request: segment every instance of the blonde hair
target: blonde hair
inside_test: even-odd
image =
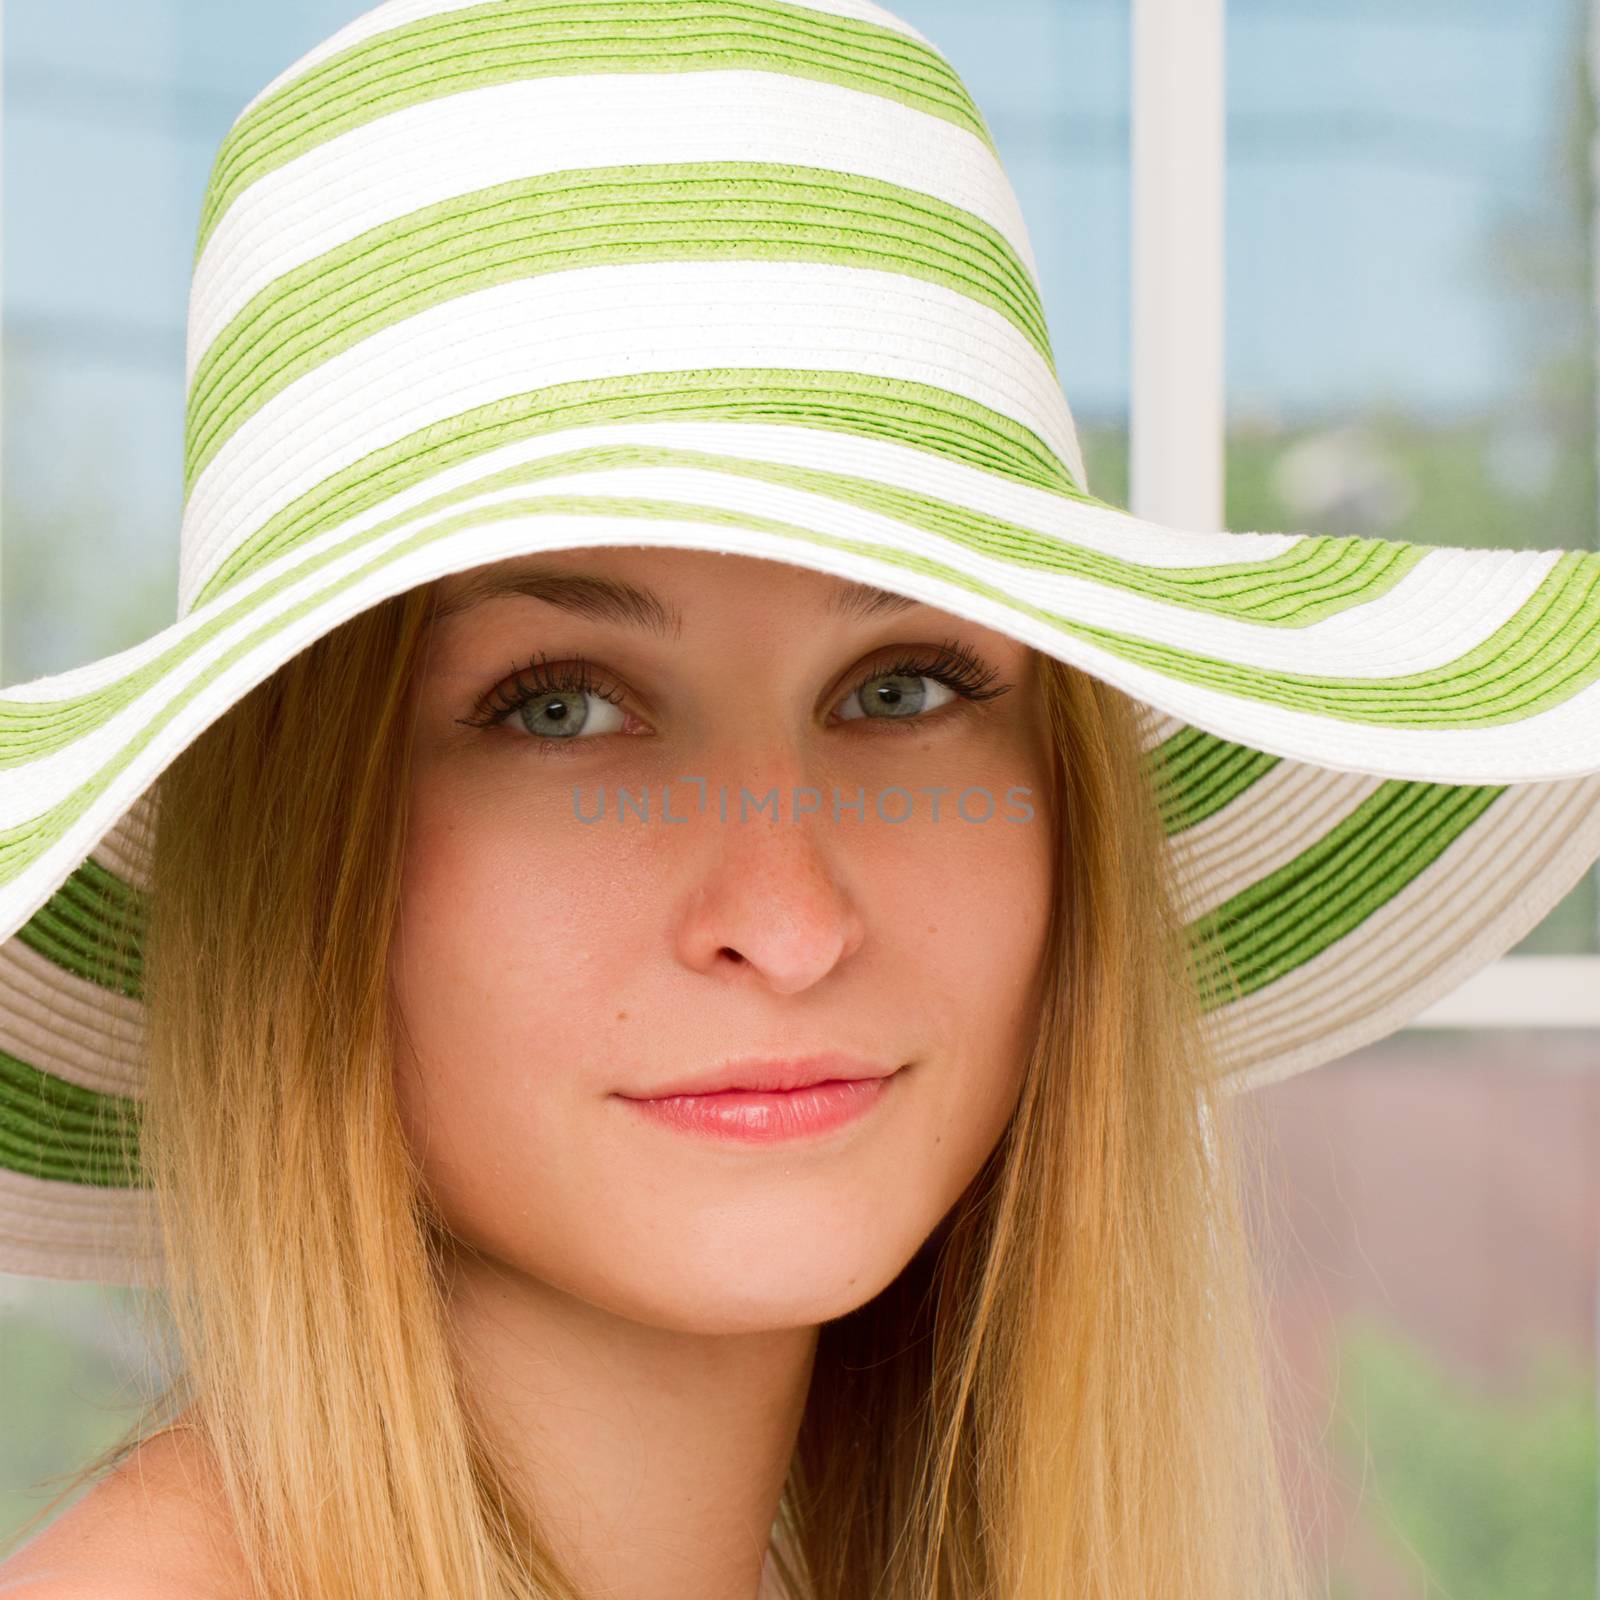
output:
[[[1247,1101],[1220,1090],[1207,1057],[1164,837],[1142,762],[1135,705],[1119,692],[1042,654],[1037,659],[1054,752],[1057,881],[1035,1048],[1015,1115],[977,1178],[894,1282],[867,1304],[821,1327],[810,1392],[775,1529],[774,1561],[794,1600],[1126,1600],[1300,1597],[1306,1568],[1279,1472],[1267,1379],[1276,1364],[1247,1216]],[[162,774],[145,951],[150,1074],[138,1153],[155,1191],[167,1260],[166,1308],[185,1364],[123,1440],[76,1474],[66,1494],[165,1426],[194,1427],[213,1459],[260,1600],[583,1600],[531,1516],[525,1515],[459,1381],[441,1305],[441,1220],[430,1210],[394,1106],[388,953],[398,902],[414,692],[432,617],[432,585],[378,604],[304,649],[198,738]]]

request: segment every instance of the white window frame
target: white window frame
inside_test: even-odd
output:
[[[1224,352],[1225,0],[1132,0],[1131,387],[1129,509],[1139,517],[1175,526],[1218,531],[1224,526],[1225,400]],[[1502,957],[1421,1013],[1409,1026],[1482,1029],[1535,1027],[1600,1028],[1600,955]],[[1600,34],[1588,53],[1591,78],[1600,86]],[[1596,136],[1594,170],[1600,175],[1600,137]]]

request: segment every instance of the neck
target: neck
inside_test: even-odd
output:
[[[454,1277],[450,1309],[465,1385],[512,1474],[512,1485],[556,1555],[582,1585],[630,1600],[760,1600],[770,1536],[803,1414],[817,1342],[816,1326],[719,1334],[661,1328],[600,1307],[488,1259],[464,1256]]]

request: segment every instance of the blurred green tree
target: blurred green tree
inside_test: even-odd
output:
[[[1369,1317],[1349,1318],[1338,1333],[1338,1389],[1351,1397],[1335,1409],[1335,1450],[1354,1480],[1373,1484],[1363,1501],[1369,1525],[1393,1551],[1399,1570],[1416,1573],[1416,1594],[1446,1594],[1450,1600],[1564,1600],[1594,1592],[1597,1551],[1597,1438],[1594,1366],[1553,1345],[1531,1351],[1524,1378],[1514,1393],[1494,1396],[1443,1366],[1426,1348]],[[1346,1594],[1357,1593],[1342,1576]]]

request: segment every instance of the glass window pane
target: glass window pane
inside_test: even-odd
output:
[[[1227,12],[1227,526],[1382,536],[1453,546],[1596,547],[1593,235],[1594,193],[1587,150],[1595,113],[1587,71],[1588,6],[1573,0],[1532,0],[1516,5],[1331,0],[1315,7],[1239,0]],[[1519,949],[1543,952],[1596,950],[1600,902],[1592,874]]]
[[[8,684],[67,668],[135,643],[174,620],[182,494],[185,324],[189,275],[204,188],[218,143],[249,97],[311,45],[368,7],[350,0],[276,0],[268,6],[219,6],[206,0],[51,0],[50,4],[7,7],[3,17],[3,342],[3,618],[0,678]],[[81,559],[92,538],[96,560]]]
[[[1261,1091],[1269,1198],[1262,1235],[1273,1261],[1272,1307],[1287,1380],[1281,1394],[1286,1463],[1308,1465],[1298,1506],[1315,1558],[1327,1566],[1330,1600],[1478,1600],[1596,1593],[1596,1297],[1600,1256],[1600,1178],[1593,1155],[1600,1132],[1600,1039],[1593,1033],[1432,1031],[1406,1033]]]
[[[955,66],[983,110],[1024,213],[1040,272],[1053,353],[1082,447],[1089,486],[1095,495],[1125,506],[1127,491],[1130,337],[1130,0],[1096,0],[1066,5],[1057,0],[1007,0],[999,5],[973,6],[969,0],[900,0],[889,7],[924,33]]]

